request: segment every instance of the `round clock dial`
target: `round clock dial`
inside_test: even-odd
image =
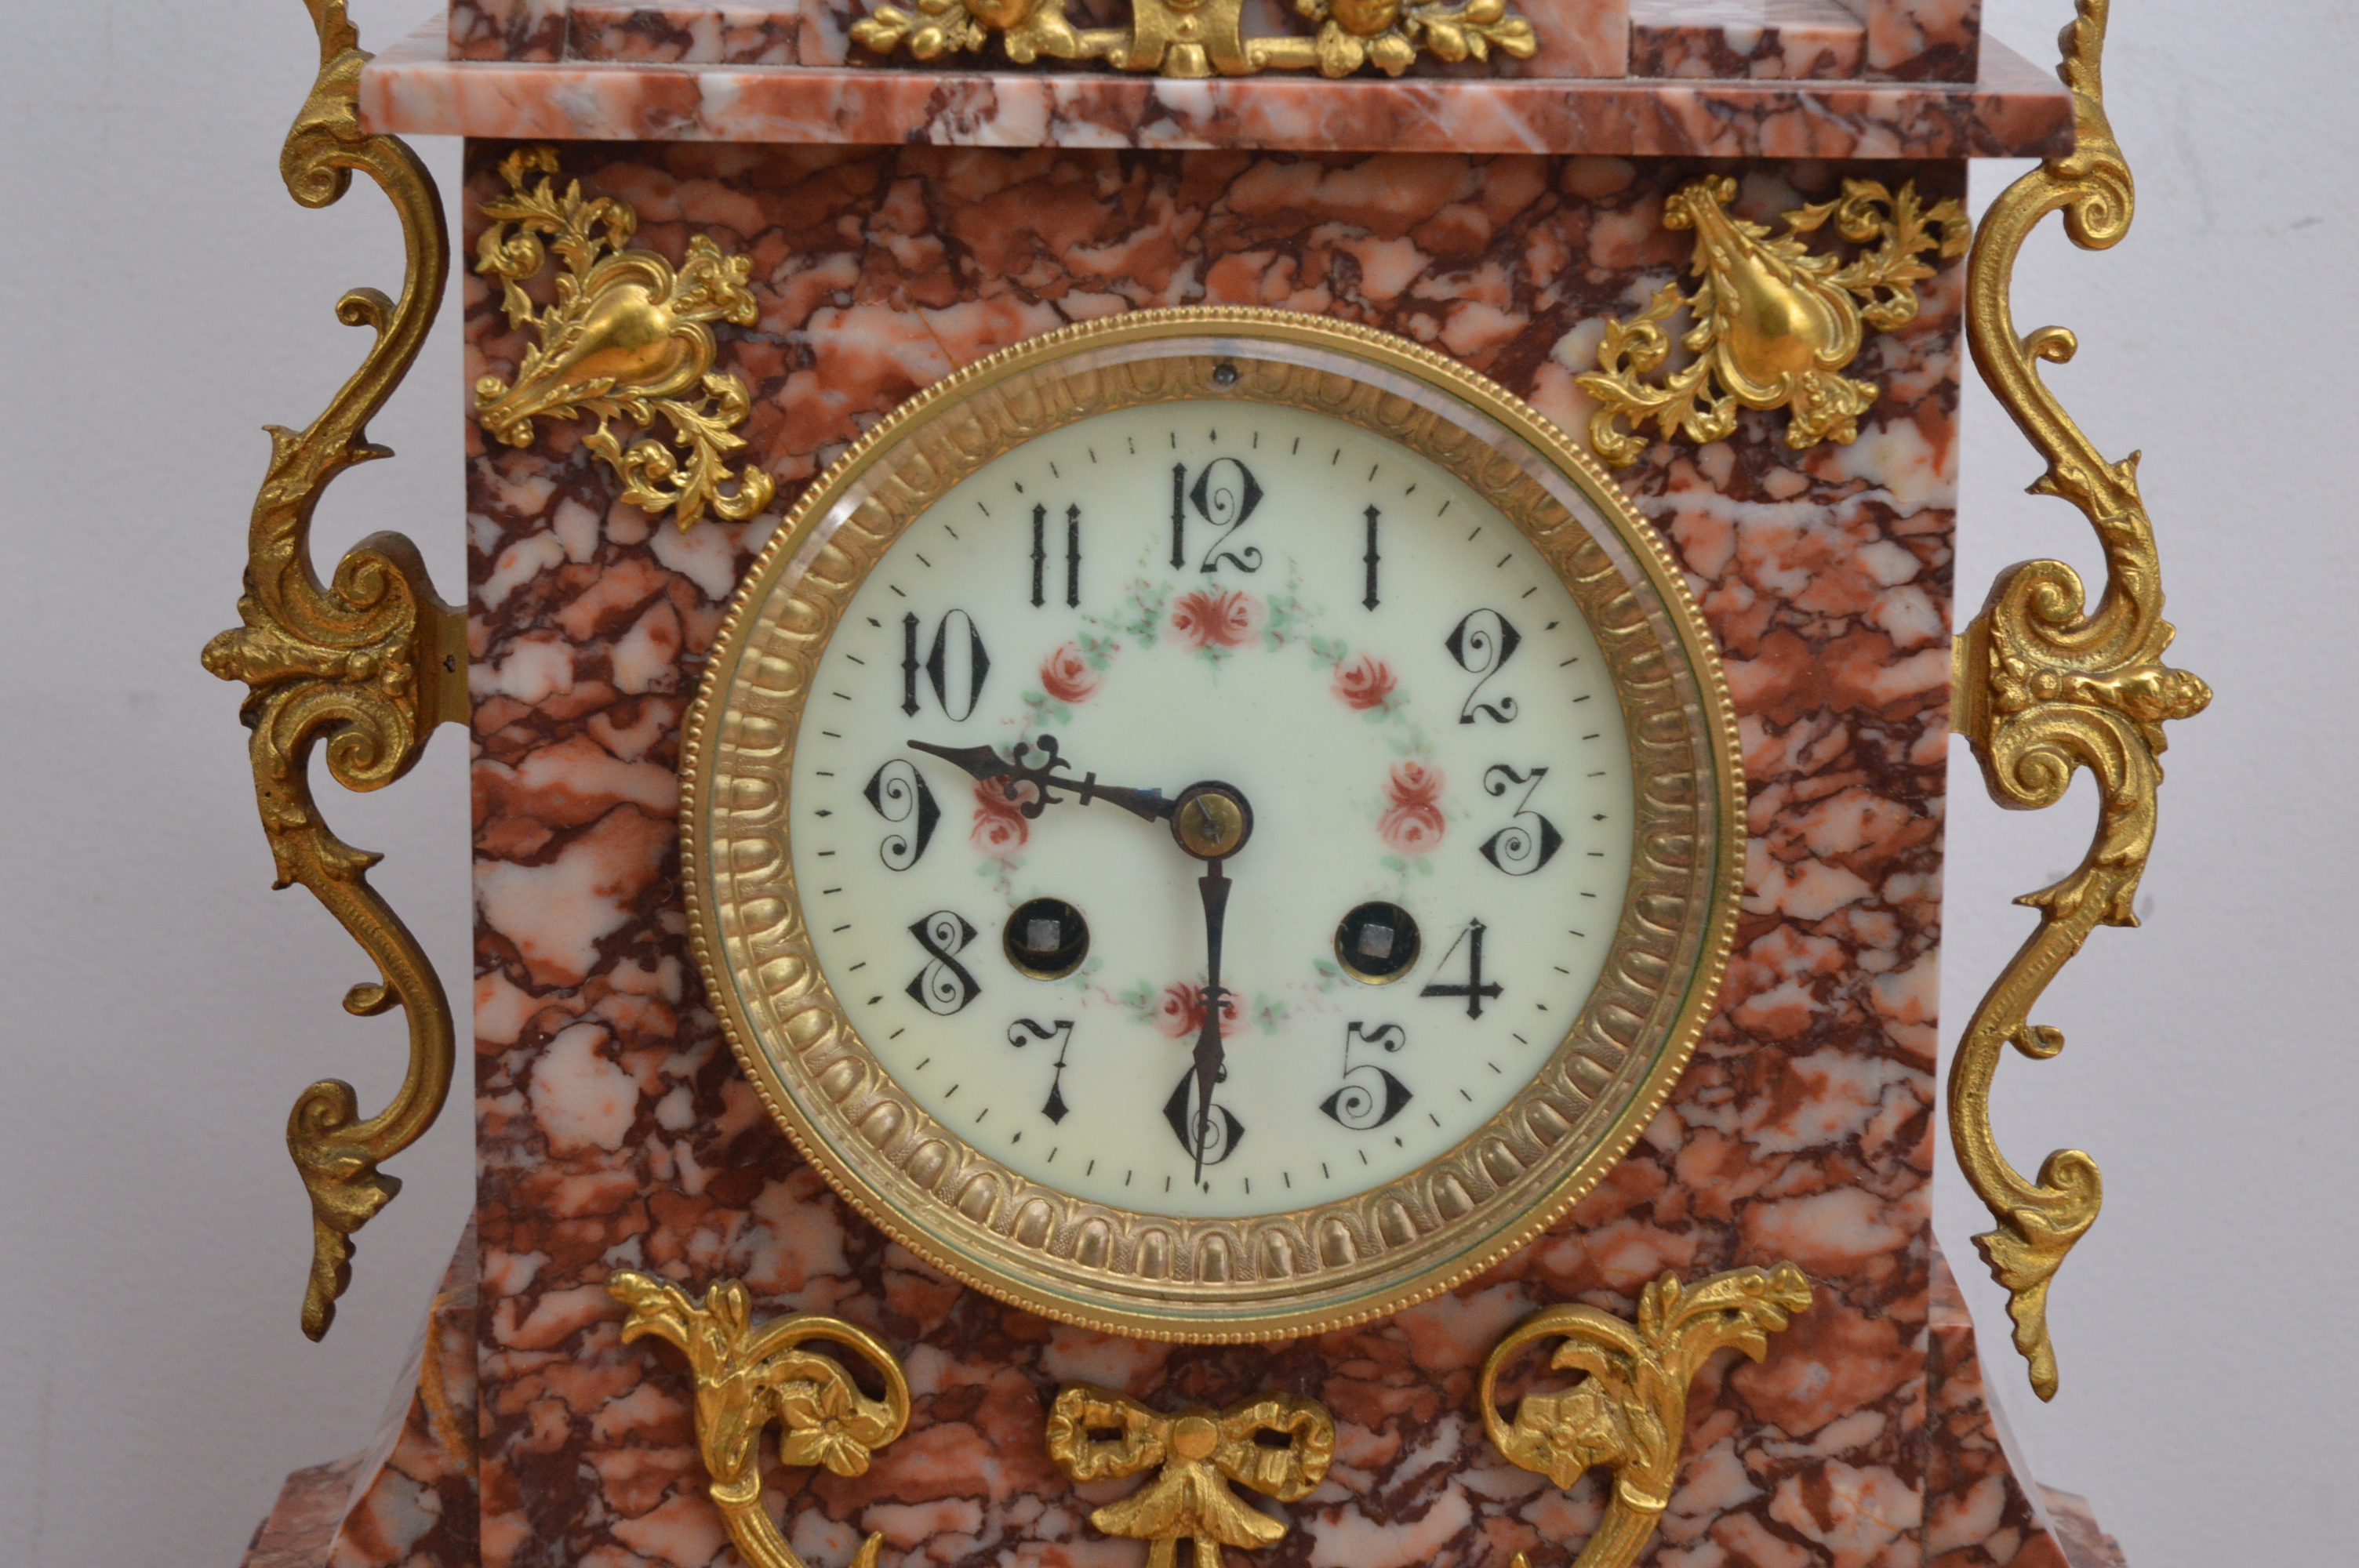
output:
[[[687,826],[700,955],[740,1052],[801,1147],[871,1217],[960,1277],[1060,1317],[1178,1337],[1234,1339],[1367,1316],[1449,1284],[1533,1233],[1620,1156],[1677,1076],[1723,962],[1741,857],[1734,744],[1716,662],[1662,550],[1593,468],[1536,416],[1448,362],[1382,336],[1263,313],[1165,312],[1055,335],[977,367],[911,404],[819,482],[742,589],[691,724]]]

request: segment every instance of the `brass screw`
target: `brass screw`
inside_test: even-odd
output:
[[[1190,796],[1179,808],[1174,816],[1174,830],[1180,844],[1190,855],[1206,860],[1221,859],[1236,850],[1245,837],[1246,823],[1241,805],[1227,794],[1214,790],[1206,790]]]

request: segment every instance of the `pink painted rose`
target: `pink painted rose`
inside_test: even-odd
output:
[[[1099,678],[1076,643],[1067,643],[1050,654],[1040,668],[1040,679],[1047,695],[1056,701],[1071,704],[1082,702],[1094,693]]]
[[[1386,664],[1365,654],[1361,654],[1339,665],[1336,671],[1332,688],[1336,696],[1350,708],[1359,711],[1374,709],[1383,705],[1396,688],[1395,679]]]
[[[1246,645],[1257,634],[1262,620],[1262,606],[1251,596],[1236,589],[1221,592],[1199,591],[1180,595],[1170,611],[1169,622],[1173,633],[1193,650],[1212,647],[1232,648]]]
[[[1447,823],[1438,804],[1445,781],[1441,770],[1413,759],[1393,765],[1384,790],[1391,805],[1378,821],[1378,833],[1391,848],[1407,856],[1430,853],[1443,838]]]
[[[1433,806],[1438,802],[1445,784],[1445,776],[1440,769],[1415,759],[1395,764],[1391,769],[1386,786],[1386,796],[1395,806]]]
[[[1007,858],[1024,848],[1028,839],[1029,823],[1020,813],[1021,801],[1009,799],[1005,791],[1010,775],[1002,775],[977,782],[974,791],[976,808],[971,839],[977,848],[995,857]],[[1029,784],[1022,786],[1019,794],[1032,790]]]
[[[1205,1017],[1201,987],[1184,983],[1168,985],[1156,1009],[1155,1022],[1159,1030],[1174,1039],[1192,1039],[1201,1033]],[[1224,1039],[1235,1033],[1244,1022],[1236,994],[1230,992],[1223,998],[1220,1033]]]

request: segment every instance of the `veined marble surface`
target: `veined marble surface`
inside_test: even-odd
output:
[[[691,141],[842,146],[864,144],[1013,147],[1258,148],[1325,152],[1568,153],[1640,157],[1910,158],[2060,155],[2071,145],[2070,99],[2053,74],[1994,44],[1984,52],[1979,82],[1570,80],[1414,77],[1394,81],[1280,74],[1192,82],[1136,76],[738,65],[546,63],[449,59],[439,23],[381,53],[362,74],[361,112],[365,128],[396,134],[591,141]],[[615,48],[646,48],[654,62],[668,46],[653,34],[626,36]],[[784,49],[782,40],[747,33],[746,47]]]
[[[1631,74],[1638,77],[1726,79],[1844,80],[1860,76],[1864,58],[1865,29],[1859,17],[1838,0],[1638,0],[1631,19]]]
[[[863,1224],[791,1151],[726,1049],[688,955],[675,821],[679,723],[730,593],[770,525],[674,527],[615,502],[615,481],[561,425],[524,452],[470,438],[470,643],[475,707],[482,1560],[486,1565],[712,1563],[725,1549],[695,1451],[685,1370],[659,1346],[621,1346],[612,1271],[645,1268],[701,1290],[721,1274],[744,1279],[763,1314],[825,1310],[870,1327],[905,1357],[916,1400],[910,1430],[861,1478],[774,1475],[795,1544],[817,1568],[840,1568],[864,1530],[884,1531],[888,1561],[952,1564],[1135,1564],[1139,1548],[1093,1535],[1089,1504],[1045,1458],[1043,1416],[1060,1381],[1089,1379],[1166,1407],[1279,1389],[1320,1398],[1338,1418],[1337,1465],[1256,1568],[1495,1568],[1516,1549],[1559,1563],[1598,1521],[1598,1478],[1562,1494],[1490,1452],[1471,1400],[1484,1354],[1525,1313],[1574,1298],[1625,1313],[1652,1276],[1793,1260],[1818,1292],[1762,1366],[1714,1363],[1697,1384],[1683,1468],[1654,1561],[1684,1568],[1914,1568],[1926,1558],[1935,1036],[1962,263],[1929,281],[1918,319],[1870,341],[1854,370],[1886,389],[1852,447],[1788,451],[1782,416],[1748,415],[1730,442],[1652,449],[1624,481],[1682,559],[1727,656],[1752,788],[1745,917],[1721,1008],[1677,1094],[1635,1152],[1562,1225],[1481,1280],[1379,1325],[1273,1346],[1196,1348],[1133,1342],[1061,1326],[955,1286]],[[755,388],[751,449],[780,482],[780,504],[886,410],[960,364],[1064,322],[1168,303],[1255,303],[1357,319],[1435,345],[1495,376],[1575,430],[1597,333],[1684,265],[1692,237],[1661,228],[1661,201],[1693,166],[1604,158],[732,147],[672,144],[569,148],[565,174],[637,208],[640,243],[677,257],[692,232],[751,257],[760,322],[722,333],[721,365]],[[1749,170],[1737,210],[1765,221],[1859,174],[1962,195],[1962,164],[1838,165],[1810,161]],[[480,279],[468,279],[466,378],[512,372],[523,344]],[[468,254],[506,149],[470,146]],[[1964,1532],[1988,1510],[1971,1499],[1944,1528]],[[2002,1505],[1990,1532],[2027,1528]]]
[[[1448,68],[1428,59],[1417,68],[1418,74],[1597,78],[1639,75],[1833,76],[1971,81],[1977,76],[1980,0],[1520,0],[1517,9],[1533,22],[1539,47],[1533,59]],[[436,24],[451,59],[529,61],[666,59],[705,63],[820,65],[847,63],[849,23],[869,8],[864,0],[451,0],[447,24]],[[1308,32],[1308,26],[1277,0],[1248,0],[1249,32]],[[1113,25],[1121,0],[1074,0],[1068,13],[1082,25]],[[1766,28],[1788,34],[1784,44],[1757,52],[1745,35]],[[1830,54],[1818,46],[1831,33],[1849,40]],[[1659,70],[1669,40],[1668,52],[1683,69]],[[1716,46],[1705,40],[1723,28],[1730,34]]]

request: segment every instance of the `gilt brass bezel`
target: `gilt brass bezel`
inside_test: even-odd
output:
[[[1620,1161],[1670,1093],[1712,1008],[1734,939],[1745,845],[1741,749],[1718,653],[1670,554],[1593,459],[1534,410],[1469,369],[1391,335],[1296,313],[1189,308],[1069,327],[984,360],[911,399],[814,482],[739,586],[685,729],[681,820],[692,947],[733,1046],[767,1106],[808,1159],[866,1218],[939,1269],[1006,1302],[1101,1330],[1189,1343],[1283,1338],[1373,1319],[1451,1288],[1538,1235]],[[1417,1171],[1344,1200],[1258,1217],[1185,1218],[1081,1200],[1008,1169],[936,1120],[882,1069],[818,968],[795,885],[788,807],[794,746],[810,682],[839,617],[908,524],[984,463],[1037,436],[1103,411],[1182,399],[1287,404],[1342,418],[1436,460],[1513,521],[1555,569],[1599,637],[1625,716],[1636,783],[1632,879],[1600,981],[1545,1066],[1482,1129]]]

